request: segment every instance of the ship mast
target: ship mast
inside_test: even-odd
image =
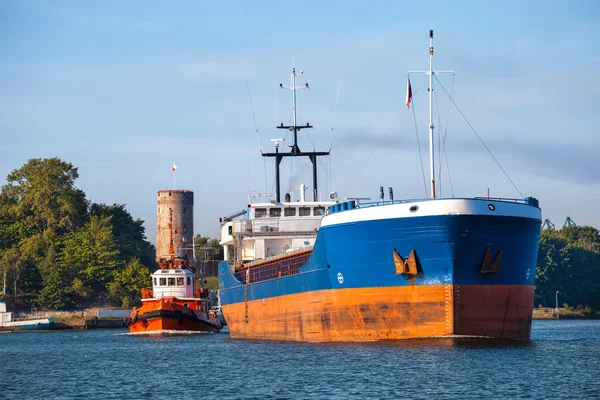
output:
[[[430,30],[429,41],[430,39],[429,53],[430,57],[429,64],[429,71],[408,71],[408,73],[421,73],[429,75],[429,89],[428,87],[429,95],[429,142],[430,164],[430,173],[431,195],[432,200],[436,198],[435,183],[435,164],[434,141],[433,109],[433,75],[441,73],[455,73],[454,71],[446,70],[433,71],[433,56],[434,52],[433,41],[433,30]]]
[[[280,129],[286,129],[293,132],[293,142],[289,153],[279,152],[279,144],[283,139],[276,139],[272,140],[276,149],[275,153],[262,153],[263,157],[275,157],[276,185],[276,203],[280,203],[281,196],[280,183],[280,175],[279,170],[281,161],[285,157],[296,157],[305,156],[309,158],[312,164],[313,174],[313,201],[317,201],[318,192],[317,187],[317,157],[329,155],[330,151],[324,152],[302,152],[299,148],[297,138],[298,130],[309,128],[314,128],[308,122],[303,126],[297,126],[296,99],[296,89],[309,89],[308,82],[303,86],[296,86],[296,76],[303,76],[303,70],[298,74],[293,66],[291,73],[285,75],[291,77],[291,86],[286,86],[280,84],[281,88],[292,90],[292,110],[293,118],[291,126],[284,126],[282,122],[277,128]]]
[[[430,172],[431,192],[431,196],[434,200],[436,198],[435,189],[435,171],[434,164],[435,166],[434,151],[434,136],[433,113],[433,71],[432,66],[434,49],[433,46],[433,30],[430,30],[430,45],[429,52],[430,56],[429,81],[429,137],[430,159]]]

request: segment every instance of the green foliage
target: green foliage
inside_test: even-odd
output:
[[[84,193],[74,187],[74,182],[78,175],[77,168],[73,167],[71,163],[64,162],[57,158],[42,159],[37,158],[30,160],[20,168],[11,172],[7,177],[7,184],[2,187],[0,204],[2,205],[0,214],[8,220],[21,225],[20,234],[26,235],[31,232],[44,233],[48,231],[64,232],[75,228],[86,214],[87,210],[87,204]]]
[[[7,183],[0,189],[0,274],[5,275],[9,284],[8,293],[16,299],[21,294],[34,295],[34,305],[40,308],[53,309],[64,309],[93,303],[97,304],[118,288],[122,293],[129,286],[123,276],[133,273],[129,269],[132,262],[147,281],[150,275],[147,266],[154,267],[154,247],[146,240],[143,221],[133,219],[123,205],[92,204],[89,211],[84,192],[74,187],[79,171],[72,165],[57,158],[37,159],[30,160],[7,176]],[[122,305],[140,295],[136,276],[132,275],[131,290],[135,295],[120,294]],[[120,284],[113,284],[118,277]]]
[[[556,292],[559,291],[559,301],[571,304],[585,304],[597,310],[600,306],[600,282],[596,277],[600,276],[600,236],[597,229],[587,226],[569,226],[557,231],[544,230],[541,234],[538,255],[536,278],[535,304],[554,305]]]
[[[207,277],[202,281],[200,286],[206,288],[213,288],[214,290],[218,290],[219,286],[218,277]]]
[[[34,301],[34,304],[41,309],[47,309],[62,310],[72,308],[75,304],[74,299],[77,295],[61,273],[59,269],[53,269],[48,275],[45,280],[45,284]]]
[[[112,226],[112,230],[119,255],[120,261],[127,262],[135,258],[139,258],[141,263],[147,266],[155,267],[155,248],[146,240],[145,229],[143,226],[143,220],[139,219],[134,220],[131,215],[127,212],[124,205],[113,204],[112,206],[93,203],[90,209],[90,214],[102,217],[111,217],[110,220]]]
[[[68,236],[64,245],[62,262],[65,267],[65,271],[74,278],[75,288],[79,295],[86,297],[92,294],[105,294],[107,290],[107,285],[112,278],[112,274],[120,263],[119,255],[112,232],[111,217],[100,217],[92,215],[86,224]]]
[[[149,269],[141,263],[138,259],[135,259],[126,265],[125,269],[115,272],[113,281],[108,285],[109,295],[109,299],[111,303],[124,308],[131,308],[140,304],[141,298],[141,289],[147,287],[151,286],[151,274]]]
[[[194,239],[194,243],[196,255],[196,259],[207,260],[223,260],[223,246],[220,245],[220,241],[217,239],[212,239],[207,236],[196,235]]]
[[[38,308],[45,309],[56,309],[58,310],[71,308],[74,304],[75,291],[70,286],[67,276],[63,272],[57,262],[56,257],[56,252],[53,245],[48,250],[47,254],[43,262],[40,266],[40,270],[44,283],[43,287],[34,301],[34,303]]]

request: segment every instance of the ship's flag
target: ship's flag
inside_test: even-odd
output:
[[[172,171],[175,172],[177,168],[177,165],[176,167],[175,162],[172,167]]]
[[[407,90],[406,99],[406,103],[405,103],[408,108],[410,108],[410,103],[412,99],[412,90],[410,80],[407,76]]]

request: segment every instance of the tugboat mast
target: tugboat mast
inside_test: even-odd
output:
[[[308,82],[303,86],[296,86],[296,76],[303,76],[303,70],[298,74],[293,66],[291,74],[285,74],[291,77],[291,86],[286,86],[280,84],[281,88],[292,90],[292,97],[293,125],[289,126],[284,126],[282,122],[277,128],[280,129],[286,129],[293,132],[294,140],[289,153],[279,153],[279,143],[283,140],[279,139],[273,140],[276,148],[276,153],[262,153],[263,157],[275,157],[276,185],[276,203],[280,203],[281,196],[280,183],[280,177],[279,170],[281,161],[285,157],[296,157],[305,156],[309,158],[312,163],[313,171],[313,201],[318,201],[317,178],[317,157],[329,155],[330,151],[324,152],[302,152],[299,148],[297,138],[297,134],[301,129],[314,128],[308,123],[304,126],[297,126],[296,99],[296,89],[309,89]]]

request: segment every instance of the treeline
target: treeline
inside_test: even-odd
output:
[[[559,307],[565,304],[574,307],[590,308],[594,310],[600,309],[600,238],[599,231],[595,228],[587,226],[570,226],[557,230],[542,230],[539,245],[536,276],[535,305],[541,304],[548,307],[555,306],[556,296],[558,290]]]
[[[140,288],[150,286],[150,272],[155,269],[154,247],[146,238],[142,220],[133,218],[123,205],[110,205],[93,203],[86,199],[85,193],[75,186],[79,170],[72,165],[57,158],[37,159],[30,160],[20,168],[11,172],[0,193],[0,284],[7,282],[6,292],[1,295],[16,301],[19,296],[38,308],[49,309],[63,309],[108,303],[128,308],[140,299]]]

